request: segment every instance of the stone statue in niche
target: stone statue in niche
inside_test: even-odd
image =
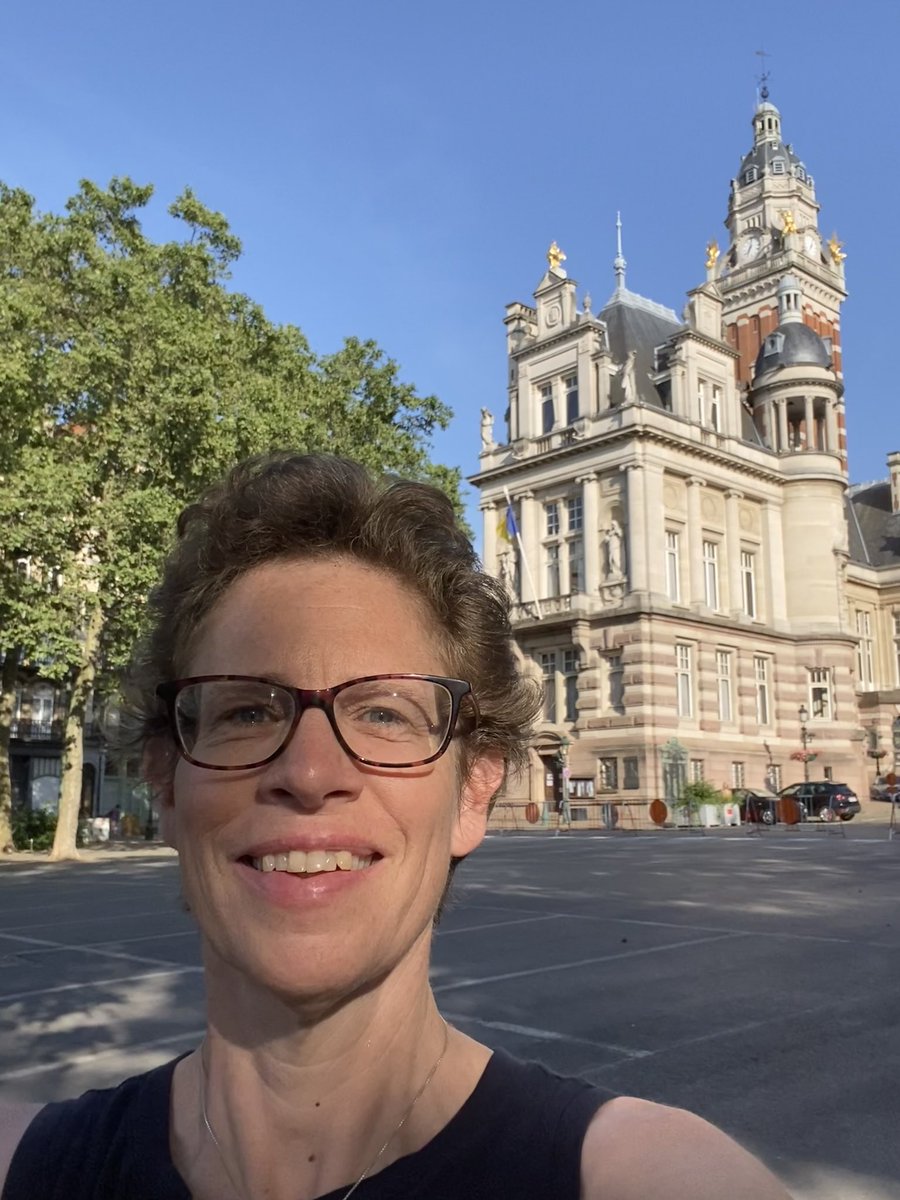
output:
[[[603,540],[605,548],[605,576],[607,580],[614,580],[621,579],[623,575],[623,530],[619,522],[614,517],[610,525],[603,532]]]
[[[493,426],[494,418],[492,413],[487,408],[481,407],[481,427],[480,425],[482,451],[492,450],[495,445],[493,435]]]
[[[637,394],[636,371],[635,365],[636,359],[636,350],[632,349],[628,354],[624,362],[618,366],[616,373],[620,375],[624,403],[634,403],[638,398]]]
[[[512,598],[514,595],[514,574],[513,557],[511,551],[507,549],[500,552],[498,568],[498,579],[500,583]]]

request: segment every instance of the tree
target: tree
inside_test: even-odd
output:
[[[157,576],[180,509],[242,457],[278,447],[348,453],[379,469],[435,480],[459,503],[459,473],[428,462],[428,439],[451,418],[447,406],[399,381],[397,366],[374,343],[348,339],[339,352],[318,359],[297,327],[273,325],[259,305],[226,286],[240,246],[221,215],[206,209],[188,189],[168,210],[186,231],[182,239],[155,244],[143,232],[138,218],[153,189],[115,178],[106,190],[84,181],[62,216],[39,216],[27,195],[0,187],[0,233],[11,231],[0,253],[0,400],[8,396],[14,422],[0,437],[0,521],[24,513],[16,529],[0,533],[0,621],[4,646],[0,728],[0,842],[7,841],[10,804],[8,754],[12,691],[22,663],[39,663],[41,673],[65,680],[68,697],[55,857],[73,855],[80,799],[85,715],[91,694],[109,693],[143,623],[144,599]]]

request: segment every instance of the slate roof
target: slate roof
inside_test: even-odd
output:
[[[891,513],[890,485],[887,480],[851,486],[846,501],[849,532],[849,551],[851,559],[857,562],[876,567],[900,566],[900,513]]]
[[[763,374],[778,367],[805,364],[828,368],[831,364],[831,356],[822,338],[809,326],[799,321],[781,323],[773,334],[768,335],[760,348],[755,364],[754,379],[759,380]]]
[[[632,349],[636,350],[635,377],[638,396],[646,403],[662,406],[655,386],[647,376],[655,369],[654,352],[656,348],[684,327],[674,311],[623,288],[617,288],[597,317],[606,324],[610,353],[615,363],[623,364]],[[611,380],[610,400],[612,405],[624,403],[621,372]]]

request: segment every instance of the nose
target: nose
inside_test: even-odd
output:
[[[362,774],[338,741],[325,712],[311,706],[302,713],[292,736],[278,757],[264,768],[259,783],[260,792],[266,799],[291,803],[309,809],[320,808],[330,801],[351,799],[358,795],[362,782]]]

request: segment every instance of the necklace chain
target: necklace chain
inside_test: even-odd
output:
[[[343,1196],[341,1200],[348,1200],[375,1168],[410,1116],[419,1100],[427,1089],[445,1056],[449,1040],[449,1026],[444,1019],[444,1037],[441,1052],[431,1067],[419,1089],[386,1140],[366,1168]],[[229,1168],[222,1148],[209,1119],[206,1102],[206,1092],[207,1078],[205,1062],[201,1047],[200,1057],[201,1071],[201,1115],[205,1129],[215,1149],[233,1190],[238,1197],[243,1195],[242,1189],[237,1186]]]

